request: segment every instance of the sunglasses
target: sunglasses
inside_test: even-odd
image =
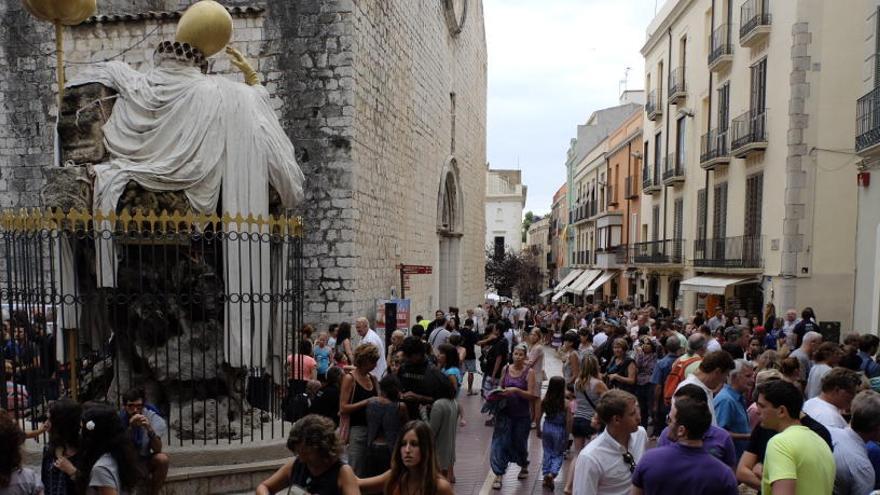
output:
[[[633,473],[636,467],[636,464],[633,456],[630,452],[626,452],[622,454],[623,461],[627,464],[631,473]]]

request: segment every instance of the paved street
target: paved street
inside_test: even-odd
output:
[[[461,402],[468,425],[459,429],[457,440],[457,458],[455,466],[456,481],[455,492],[462,495],[471,494],[475,495],[492,493],[491,484],[493,478],[489,465],[489,452],[492,434],[492,428],[484,426],[485,416],[480,415],[481,401],[480,397],[463,395]],[[529,438],[530,477],[526,480],[516,480],[519,468],[512,464],[505,477],[500,494],[519,494],[550,493],[542,487],[542,477],[540,471],[542,455],[541,441],[532,433]],[[548,376],[561,375],[561,363],[552,347],[547,346],[545,350],[545,371]],[[560,474],[555,492],[561,495],[564,479]],[[546,389],[546,380],[541,389]],[[563,467],[568,468],[568,460]],[[475,380],[475,389],[479,382]]]

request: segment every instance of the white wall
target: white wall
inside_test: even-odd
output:
[[[522,245],[521,229],[522,225],[523,209],[521,200],[495,200],[487,198],[485,205],[486,233],[486,248],[494,248],[494,240],[496,236],[505,236],[505,246],[516,253],[520,252]]]

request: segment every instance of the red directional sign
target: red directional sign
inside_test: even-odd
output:
[[[400,269],[402,273],[407,275],[420,274],[432,274],[432,266],[428,265],[400,265]]]

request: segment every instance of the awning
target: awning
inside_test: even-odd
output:
[[[698,276],[682,281],[680,285],[680,290],[697,292],[711,294],[723,295],[728,286],[737,285],[754,282],[759,282],[753,277],[744,278],[734,277],[706,276]]]
[[[582,295],[585,289],[589,286],[591,282],[595,280],[602,272],[601,270],[585,270],[566,290],[577,295]]]
[[[555,303],[556,302],[564,296],[567,292],[566,290],[564,290],[557,292],[551,299],[551,301]]]
[[[572,283],[583,271],[579,269],[574,269],[567,274],[559,284],[554,288],[554,292],[558,292],[560,291]]]
[[[552,289],[548,289],[546,290],[545,290],[539,294],[539,297],[543,298],[548,296],[554,293],[554,290]]]
[[[601,287],[612,278],[617,275],[618,271],[616,270],[608,270],[603,272],[601,276],[600,276],[587,288],[586,292],[588,295],[593,293]]]

